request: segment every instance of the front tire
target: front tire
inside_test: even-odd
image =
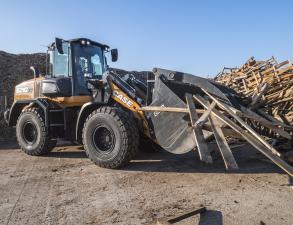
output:
[[[98,166],[106,168],[112,168],[112,169],[121,167],[128,163],[136,154],[138,150],[138,145],[139,139],[138,130],[135,121],[124,111],[118,108],[112,107],[101,107],[90,114],[84,125],[82,137],[85,150],[89,158]]]
[[[57,140],[51,140],[46,128],[43,114],[41,110],[37,108],[28,108],[23,110],[23,111],[19,117],[16,126],[16,132],[17,140],[21,148],[26,154],[36,156],[45,154],[51,151],[55,147]]]

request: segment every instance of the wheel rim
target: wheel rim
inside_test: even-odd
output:
[[[37,138],[37,131],[36,127],[33,123],[29,122],[26,122],[23,127],[22,131],[22,135],[26,143],[31,145],[35,143]]]
[[[95,128],[95,129],[92,136],[93,142],[96,150],[104,153],[113,151],[115,144],[115,136],[112,130],[105,126],[99,126]]]

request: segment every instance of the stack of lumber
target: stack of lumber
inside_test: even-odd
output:
[[[278,63],[274,57],[271,58],[265,61],[258,61],[251,57],[246,63],[239,68],[224,68],[215,78],[215,80],[233,89],[239,94],[249,98],[248,108],[255,110],[264,110],[275,118],[283,122],[288,125],[293,125],[293,64],[288,60]]]

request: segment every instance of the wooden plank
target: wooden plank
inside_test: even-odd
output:
[[[168,107],[154,106],[144,106],[146,107],[141,107],[136,110],[138,111],[155,112],[166,112],[183,113],[189,113],[189,109],[187,108]],[[207,110],[196,109],[196,112],[200,114],[201,114]]]
[[[194,124],[193,126],[200,126],[200,127],[207,121],[212,109],[215,107],[216,103],[214,102],[212,102],[212,103],[209,107],[201,116]]]
[[[224,136],[228,137],[232,137],[240,140],[243,140],[243,137],[236,132],[232,129],[229,127],[221,127],[221,129],[224,134]],[[210,124],[207,124],[207,123],[203,125],[202,128],[204,130],[212,132],[212,128],[211,128]]]
[[[210,123],[219,149],[225,164],[226,169],[230,171],[231,170],[238,170],[239,168],[234,157],[230,148],[226,140],[223,132],[217,121],[218,119],[213,115],[212,114],[209,118]]]
[[[243,79],[242,78],[242,82],[244,86],[245,92],[249,92],[248,91],[245,80]]]
[[[261,143],[260,143],[259,139],[256,139],[256,137],[250,134],[243,129],[223,114],[218,111],[214,108],[211,113],[215,116],[234,130],[239,134],[243,136],[243,138],[258,150],[277,165],[291,176],[293,177],[293,167],[288,164],[284,161],[277,155],[272,153],[270,149],[269,149]],[[195,98],[203,107],[208,108],[207,104],[205,99],[204,99],[200,96],[194,96]]]
[[[185,219],[189,218],[198,214],[206,212],[206,208],[205,207],[201,207],[201,208],[195,210],[191,210],[187,212],[180,215],[178,215],[168,219],[161,219],[157,221],[157,225],[163,225],[176,224],[181,221]]]
[[[203,133],[202,128],[198,126],[194,127],[195,122],[199,119],[198,115],[196,112],[194,103],[191,94],[186,94],[186,101],[189,111],[191,122],[191,123],[193,127],[193,132],[195,139],[195,140],[199,154],[201,160],[207,163],[212,163],[212,158],[208,149]]]
[[[290,140],[292,139],[291,135],[287,132],[280,128],[272,122],[265,119],[266,118],[261,117],[257,114],[249,109],[245,108],[246,107],[241,107],[242,110],[244,114],[244,117],[246,114],[248,118],[251,118],[256,121],[260,123],[264,126],[267,127],[273,131],[274,131],[280,135]]]
[[[269,84],[268,83],[264,83],[262,87],[261,88],[261,89],[257,95],[252,97],[252,102],[250,103],[250,107],[254,107],[252,106],[255,105],[264,95],[267,91],[269,87]]]
[[[253,76],[255,80],[257,83],[258,86],[260,84],[256,75],[254,71],[252,71]]]
[[[264,117],[271,121],[272,121],[276,124],[277,124],[282,127],[286,128],[287,126],[288,128],[291,127],[285,124],[279,120],[278,120],[272,116],[265,112],[261,109],[257,109],[257,112],[263,116]]]
[[[271,127],[277,126],[278,127],[287,127],[289,126],[285,124],[280,121],[274,120],[275,121],[271,121],[267,119],[264,117],[259,116],[258,114],[249,109],[242,106],[241,107],[242,113],[242,117],[247,117],[247,118],[255,120],[263,124],[264,126]]]
[[[239,168],[234,157],[230,148],[226,140],[222,129],[221,126],[223,126],[223,122],[217,119],[215,116],[211,115],[208,118],[215,138],[219,149],[225,164],[226,170],[230,171],[234,171],[239,169]],[[215,106],[214,107],[215,102],[213,101],[211,105],[210,104],[207,100],[206,102],[208,107],[208,109],[211,113],[212,108],[213,110]]]
[[[278,69],[287,64],[291,64],[289,60],[285,60],[287,61],[282,62],[274,67],[276,68],[277,69]],[[263,72],[264,76],[266,74],[272,73],[270,72],[273,72],[273,68],[271,66],[270,68],[264,71]]]
[[[233,110],[231,110],[229,106],[226,105],[219,101],[211,95],[208,92],[201,88],[207,95],[221,107],[237,121],[244,127],[264,145],[269,149],[275,154],[280,157],[281,155],[279,152],[270,145],[255,131],[241,119],[241,118],[234,114]]]

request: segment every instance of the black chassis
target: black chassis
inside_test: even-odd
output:
[[[74,142],[81,143],[81,136],[82,132],[83,124],[89,114],[94,110],[105,104],[101,102],[94,102],[94,101],[86,103],[81,107],[68,107],[63,109],[52,106],[52,103],[45,98],[37,98],[39,99],[27,100],[17,100],[13,103],[11,107],[5,111],[5,120],[9,126],[15,126],[23,108],[26,106],[31,107],[38,107],[43,110],[46,128],[48,129],[50,135],[55,138],[63,138],[70,141]]]

